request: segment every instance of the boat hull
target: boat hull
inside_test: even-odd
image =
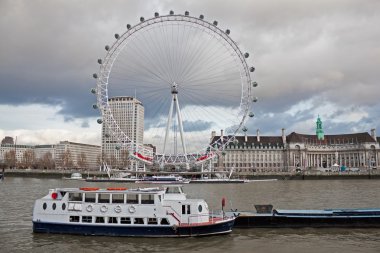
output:
[[[230,219],[222,222],[202,225],[182,226],[151,226],[147,225],[141,226],[112,226],[96,225],[74,224],[57,223],[33,222],[33,232],[38,233],[68,234],[90,235],[107,236],[117,236],[140,237],[188,237],[205,236],[230,233],[234,224],[234,220]]]
[[[248,213],[239,214],[238,212],[232,212],[233,215],[237,216],[234,227],[239,228],[296,228],[307,227],[322,228],[335,227],[368,228],[380,228],[380,214],[364,214],[362,215],[358,214],[344,215],[340,214],[310,215],[306,213],[281,214],[273,213],[264,214]]]

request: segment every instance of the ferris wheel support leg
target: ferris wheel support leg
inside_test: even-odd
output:
[[[166,128],[164,143],[163,150],[163,154],[165,154],[166,146],[169,133],[169,130],[171,126],[172,116],[173,112],[174,100],[174,96],[173,99],[172,99],[169,111],[167,123]]]
[[[185,141],[183,131],[183,126],[182,117],[179,105],[178,98],[175,94],[174,98],[176,105],[177,114],[178,118],[178,124],[179,124],[181,140],[182,144],[183,152],[185,155],[186,162],[187,164],[186,166],[188,167],[188,161],[186,154],[187,154],[186,149]]]

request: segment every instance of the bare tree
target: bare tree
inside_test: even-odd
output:
[[[88,164],[86,154],[83,152],[81,152],[81,153],[77,155],[77,164],[80,169],[88,169]]]
[[[68,148],[67,150],[65,150],[62,154],[60,158],[62,165],[63,168],[66,169],[73,168],[74,165],[71,152]]]
[[[119,167],[124,168],[128,168],[130,162],[129,159],[129,151],[125,149],[123,150],[121,150],[120,158],[119,163]]]
[[[25,168],[30,168],[35,167],[36,163],[36,161],[35,154],[33,150],[28,149],[23,152],[23,158],[22,156],[21,166]]]
[[[10,168],[15,168],[16,166],[16,154],[15,150],[10,150],[6,152],[5,151],[4,157],[4,161],[6,166]]]
[[[46,152],[38,161],[38,167],[44,169],[54,169],[55,167],[55,163],[51,152]]]

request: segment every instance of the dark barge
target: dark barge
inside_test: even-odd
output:
[[[237,211],[226,212],[226,215],[232,215],[236,217],[234,228],[297,228],[308,227],[321,228],[330,227],[375,228],[380,228],[380,208],[354,209],[335,209],[313,210],[287,210],[273,209],[273,205],[255,205],[256,211],[257,212]]]

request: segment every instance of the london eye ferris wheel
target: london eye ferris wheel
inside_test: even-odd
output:
[[[186,11],[184,15],[171,12],[167,15],[160,15],[155,12],[154,17],[145,20],[142,16],[139,23],[132,26],[128,24],[126,31],[121,34],[115,34],[114,44],[105,47],[106,55],[97,61],[100,65],[98,72],[93,75],[96,80],[96,87],[91,92],[97,95],[97,103],[93,107],[101,112],[102,118],[98,120],[117,141],[119,146],[127,149],[133,158],[149,164],[191,164],[202,163],[213,158],[231,142],[240,131],[248,131],[244,124],[248,118],[253,117],[252,103],[258,100],[253,95],[252,88],[257,86],[256,82],[252,81],[251,74],[256,69],[246,63],[250,55],[241,51],[237,44],[230,36],[230,30],[219,29],[217,21],[209,22],[205,20],[203,15],[194,18]],[[110,96],[134,96],[143,103],[145,115],[144,130],[144,143],[155,145],[155,151],[141,143],[136,143],[121,128],[113,116],[109,103]],[[211,131],[218,131],[217,137],[211,138]]]

